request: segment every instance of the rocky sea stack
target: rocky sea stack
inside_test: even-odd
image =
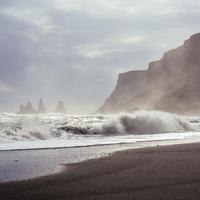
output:
[[[22,103],[20,106],[20,108],[18,112],[16,113],[19,114],[44,114],[46,113],[46,109],[42,99],[40,99],[38,103],[38,107],[37,110],[33,107],[31,102],[29,100],[27,104],[27,105],[24,106]],[[56,113],[61,113],[65,114],[66,113],[66,109],[64,104],[63,101],[58,100],[56,108],[54,111]]]
[[[46,110],[42,99],[40,99],[38,105],[37,113],[39,114],[43,114],[46,113]]]
[[[55,113],[61,113],[65,114],[66,113],[66,109],[64,103],[62,101],[58,100],[57,105],[55,111]]]
[[[31,102],[29,101],[28,101],[27,105],[24,106],[22,103],[20,106],[20,108],[18,113],[16,114],[44,114],[46,111],[44,104],[42,99],[40,99],[38,104],[38,108],[37,110],[33,107]]]
[[[24,106],[23,104],[20,105],[20,109],[18,113],[19,114],[36,114],[36,111],[33,107],[31,102],[29,100],[27,104],[27,105]]]

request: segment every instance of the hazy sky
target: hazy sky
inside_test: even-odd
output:
[[[17,111],[19,103],[23,103],[30,99],[35,106],[41,96],[50,111],[55,106],[57,99],[61,99],[65,101],[67,109],[71,112],[79,110],[90,112],[101,104],[114,88],[118,73],[130,70],[146,68],[149,61],[160,58],[163,52],[167,50],[178,46],[193,33],[199,32],[200,26],[200,1],[194,0],[91,0],[0,0],[0,111]]]

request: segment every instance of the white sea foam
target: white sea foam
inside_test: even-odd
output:
[[[115,143],[134,141],[144,141],[160,139],[177,139],[186,137],[184,133],[198,131],[200,123],[200,118],[188,118],[164,112],[150,111],[143,111],[130,114],[124,113],[117,115],[101,115],[79,116],[60,115],[56,114],[32,115],[18,115],[6,113],[0,114],[0,148],[11,143],[15,146],[20,145],[26,146],[25,144],[32,141],[38,142],[34,144],[35,149],[40,144],[41,148],[45,143],[52,147],[52,141],[54,142],[53,146],[60,145],[65,146],[64,143],[68,146],[79,146]],[[178,135],[175,133],[183,133]]]

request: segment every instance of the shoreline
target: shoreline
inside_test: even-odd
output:
[[[0,153],[3,152],[21,151],[29,151],[46,150],[51,150],[66,149],[81,148],[94,147],[109,146],[120,145],[145,144],[149,144],[149,143],[154,145],[155,143],[159,142],[161,145],[167,143],[167,145],[191,143],[196,143],[200,142],[200,136],[199,138],[195,138],[171,139],[157,139],[137,141],[125,142],[108,143],[92,144],[84,145],[70,146],[66,146],[48,147],[43,147],[25,148],[7,149],[0,149]],[[195,139],[195,141],[193,140]],[[140,148],[139,146],[138,148]],[[143,146],[142,147],[143,149]]]
[[[142,141],[132,142],[129,143],[125,142],[118,143],[102,144],[87,145],[83,146],[76,146],[64,147],[66,146],[60,147],[51,147],[37,148],[33,148],[25,149],[27,148],[17,149],[13,149],[1,150],[0,148],[0,153],[3,152],[21,151],[34,151],[47,150],[51,150],[68,149],[80,148],[97,147],[106,146],[123,145],[130,145],[134,144],[147,143],[162,142],[179,141],[181,140],[177,139],[161,140],[157,139],[159,140]],[[176,143],[179,144],[183,144],[181,143]],[[192,142],[187,142],[190,143]],[[140,148],[139,146],[138,148]]]
[[[161,146],[168,146],[189,144],[191,145],[200,142],[200,140],[186,139],[184,140],[164,140],[144,141],[146,142],[141,141],[133,143],[104,144],[74,147],[43,148],[41,149],[30,149],[4,150],[0,151],[0,183],[8,183],[10,182],[27,180],[37,178],[41,178],[45,176],[57,174],[62,172],[64,168],[63,165],[69,165],[73,163],[80,163],[88,160],[101,158],[102,157],[106,157],[120,151],[126,150],[150,148],[155,148]]]
[[[85,147],[75,148],[52,148],[48,149],[24,150],[18,150],[4,151],[0,152],[0,183],[26,180],[45,176],[60,173],[63,169],[63,165],[68,164],[81,162],[86,160],[98,158],[107,156],[116,151],[125,149],[130,148],[131,144],[121,145],[105,145]]]
[[[77,163],[67,164],[65,170],[60,173],[56,174],[24,181],[5,183],[0,184],[0,195],[4,200],[11,199],[17,199],[38,200],[46,199],[50,200],[57,199],[61,200],[68,199],[86,200],[91,199],[97,200],[118,199],[171,199],[180,199],[189,200],[200,199],[200,194],[199,190],[200,184],[200,143],[193,143],[191,144],[182,144],[165,146],[147,147],[145,148],[131,149],[115,152],[109,156],[85,161]]]

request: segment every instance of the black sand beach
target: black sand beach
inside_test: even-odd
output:
[[[68,200],[73,199],[88,200],[92,199],[97,200],[107,200],[114,199],[118,200],[135,199],[147,200],[154,199],[161,199],[168,200],[183,199],[187,200],[200,199],[200,143],[188,144],[158,147],[151,147],[140,149],[127,150],[115,153],[111,156],[102,158],[85,161],[80,163],[70,164],[66,166],[66,170],[58,174],[30,180],[18,182],[6,183],[0,185],[0,196],[2,200],[13,199],[18,200],[58,200]]]

